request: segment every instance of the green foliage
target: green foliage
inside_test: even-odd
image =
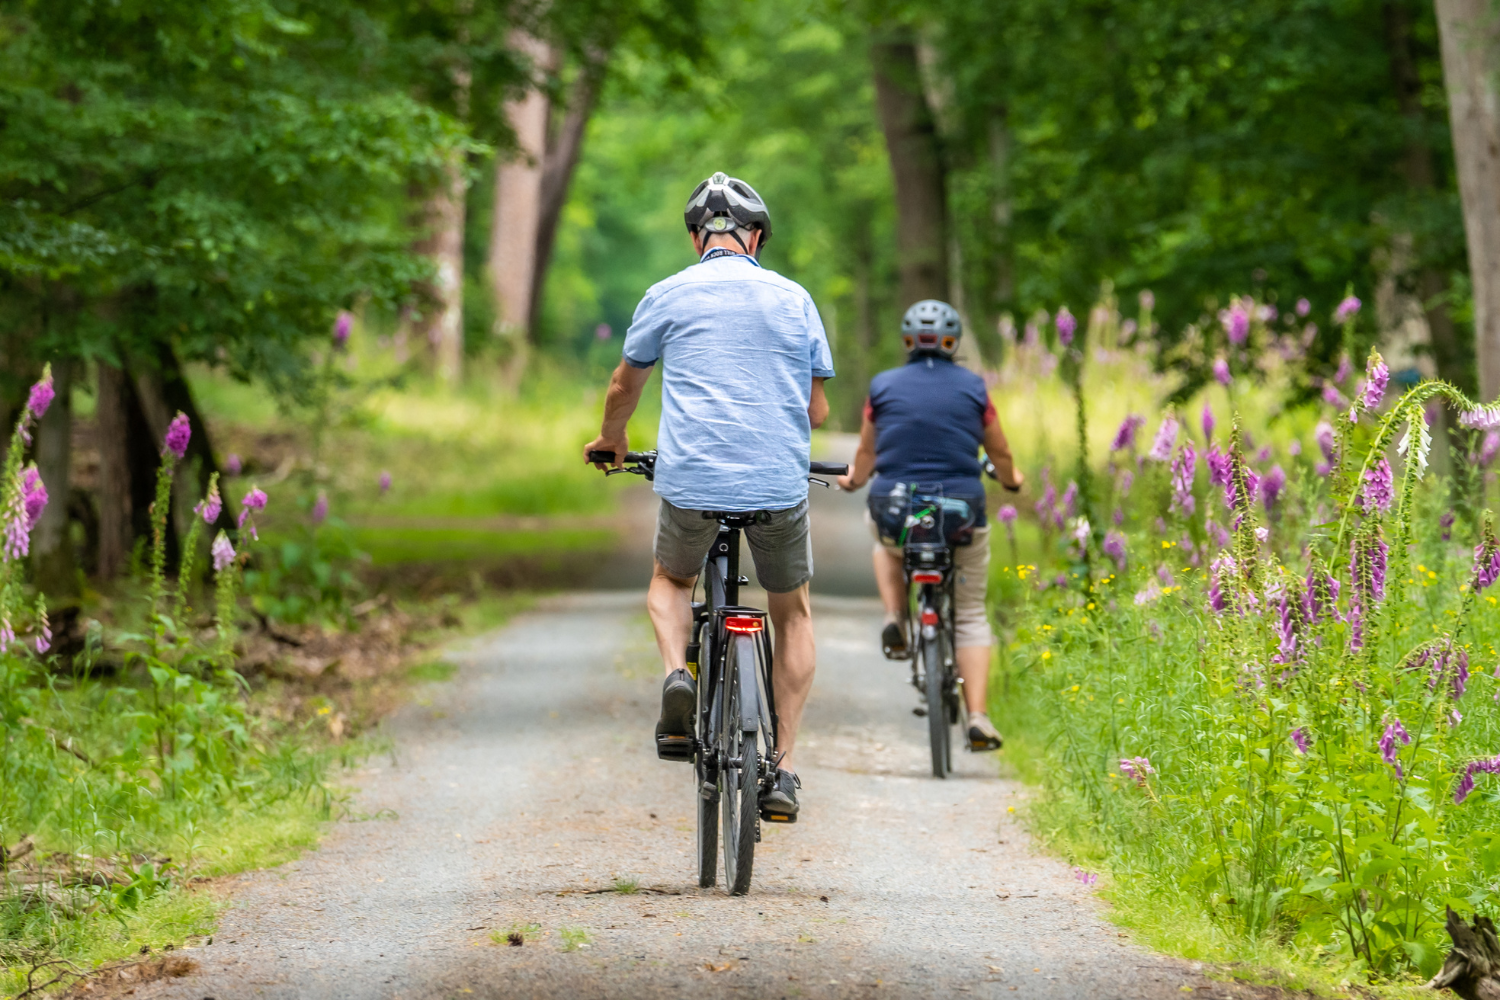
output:
[[[1212,942],[1205,957],[1240,957],[1280,950],[1328,967],[1352,967],[1377,980],[1431,975],[1444,952],[1443,908],[1490,906],[1500,865],[1493,829],[1500,793],[1471,762],[1492,760],[1500,750],[1496,681],[1480,670],[1497,656],[1496,596],[1479,593],[1496,546],[1489,529],[1462,544],[1444,537],[1449,484],[1427,473],[1426,406],[1441,399],[1459,413],[1477,413],[1475,404],[1443,383],[1429,381],[1377,414],[1355,405],[1328,474],[1313,474],[1318,454],[1285,457],[1292,469],[1288,487],[1274,498],[1255,486],[1270,460],[1244,454],[1240,427],[1211,443],[1209,486],[1190,485],[1191,504],[1180,501],[1166,462],[1146,461],[1128,495],[1115,476],[1109,500],[1122,508],[1124,550],[1110,567],[1087,535],[1088,560],[1071,532],[1044,556],[1043,569],[1001,567],[1013,631],[997,690],[996,714],[1015,730],[1048,794],[1034,818],[1045,829],[1070,829],[1062,843],[1112,873],[1112,891],[1133,914],[1163,907],[1211,928],[1192,940]],[[1382,502],[1381,461],[1400,456],[1407,464]]]

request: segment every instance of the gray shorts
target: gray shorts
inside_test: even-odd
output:
[[[796,590],[811,580],[813,572],[809,525],[808,504],[805,500],[794,508],[771,512],[771,523],[753,525],[744,529],[760,585],[770,593],[786,593]],[[699,574],[719,527],[717,520],[703,518],[701,511],[678,508],[663,499],[660,506],[654,545],[654,558],[670,576],[690,580]]]

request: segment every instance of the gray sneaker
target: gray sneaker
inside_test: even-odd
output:
[[[696,712],[696,684],[691,674],[686,669],[676,669],[666,678],[663,688],[661,714],[655,732],[658,757],[665,760],[691,761],[694,755],[694,719]]]
[[[968,713],[967,733],[970,751],[981,752],[999,750],[1003,744],[1003,738],[985,713]]]
[[[777,769],[773,790],[761,797],[759,805],[761,817],[765,822],[788,823],[796,823],[799,809],[796,791],[801,787],[800,778],[795,773],[782,769]]]

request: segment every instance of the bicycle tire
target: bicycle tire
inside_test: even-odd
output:
[[[725,887],[731,895],[745,895],[748,891],[752,880],[756,831],[759,818],[758,802],[760,757],[756,730],[744,728],[744,695],[755,697],[756,654],[753,638],[736,634],[727,646],[721,685],[720,748],[725,763],[719,773],[718,787],[722,814]],[[737,768],[728,762],[739,760]],[[759,706],[751,706],[757,716]]]
[[[945,778],[951,769],[951,734],[944,688],[944,672],[941,645],[935,638],[930,640],[925,638],[920,642],[924,675],[924,690],[929,728],[932,770],[934,777]]]
[[[700,665],[698,675],[699,709],[698,716],[699,750],[695,762],[697,821],[698,884],[700,888],[713,888],[717,879],[718,851],[719,794],[717,790],[717,771],[712,759],[716,743],[711,734],[711,702],[714,692],[710,679],[714,671],[713,648],[706,642],[700,653]]]

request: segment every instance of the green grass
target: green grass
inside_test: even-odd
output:
[[[449,527],[439,528],[383,527],[379,528],[357,528],[354,534],[356,546],[370,555],[373,566],[386,566],[407,563],[459,562],[494,560],[550,553],[567,553],[612,550],[616,539],[615,533],[607,528],[557,529],[547,531],[501,530]]]

